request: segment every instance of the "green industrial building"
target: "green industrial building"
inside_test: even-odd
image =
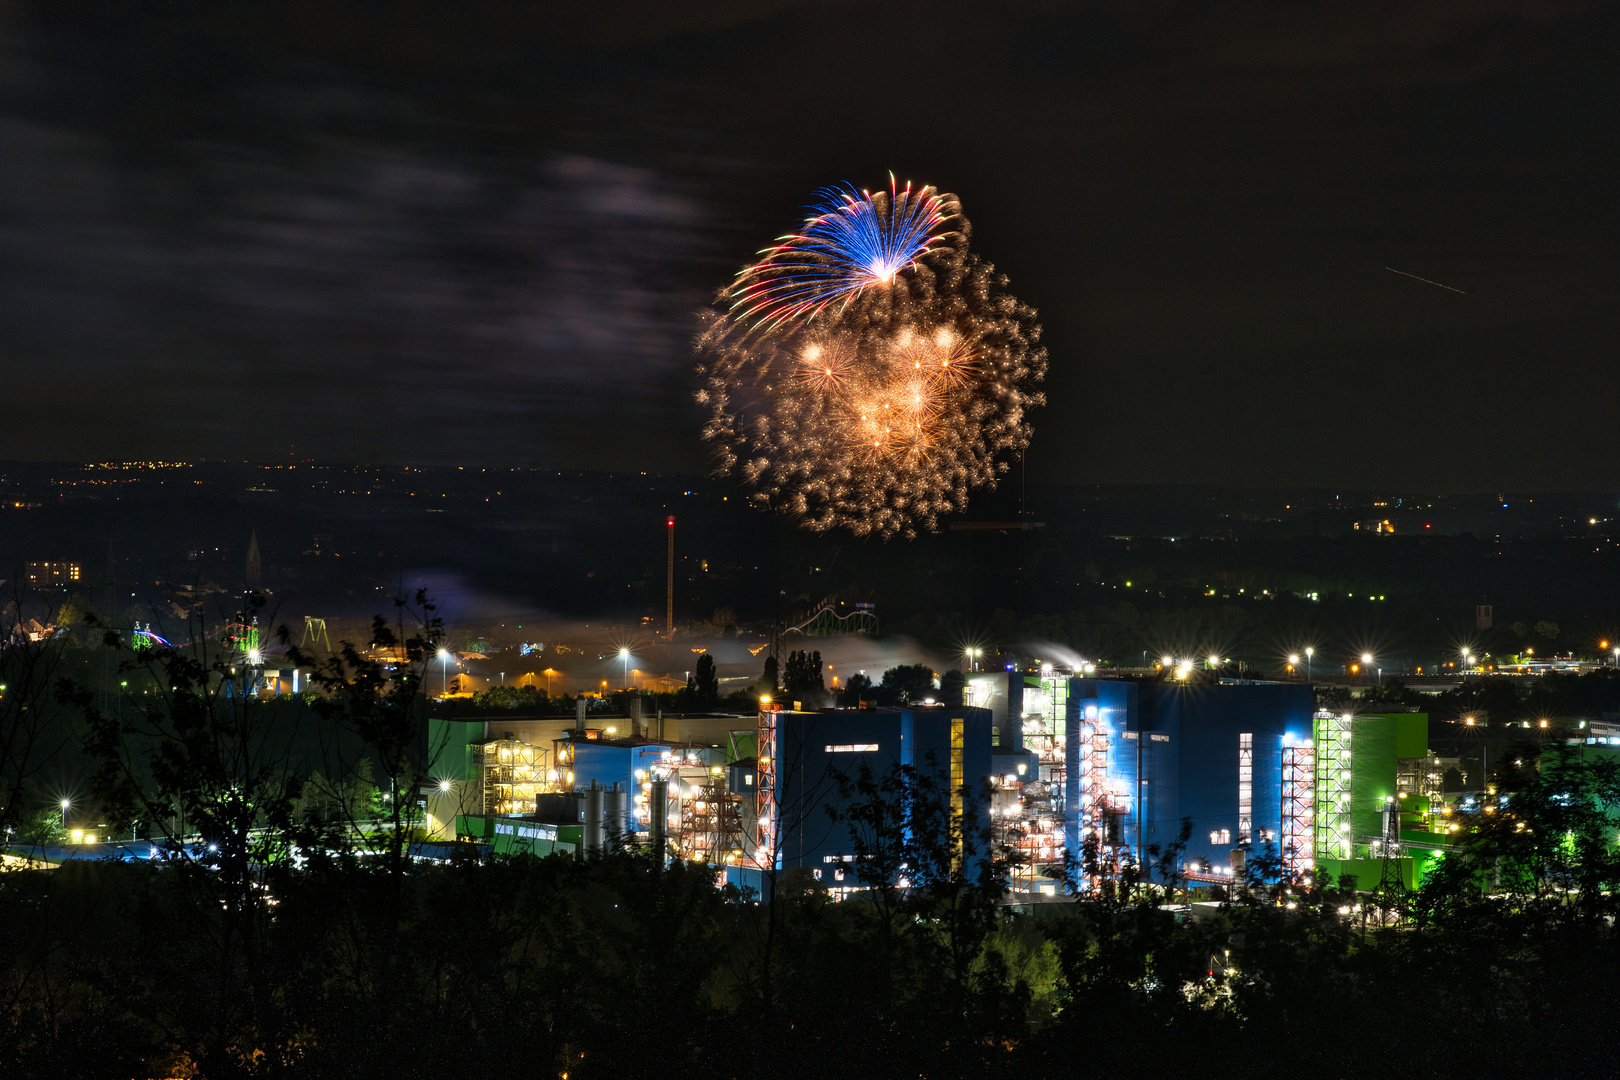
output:
[[[1439,767],[1428,746],[1428,715],[1423,713],[1318,713],[1313,723],[1314,792],[1314,859],[1316,870],[1325,880],[1336,882],[1353,876],[1356,889],[1375,889],[1384,879],[1386,868],[1407,888],[1415,888],[1449,843]]]

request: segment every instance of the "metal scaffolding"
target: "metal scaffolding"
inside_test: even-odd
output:
[[[761,869],[774,869],[778,857],[777,836],[779,807],[777,760],[778,724],[777,705],[763,704],[758,715],[756,786],[756,816],[754,842],[754,864]]]
[[[680,799],[680,821],[678,833],[672,839],[672,845],[680,859],[718,864],[734,861],[742,852],[741,796],[730,792],[723,778],[715,778]]]
[[[656,820],[661,813],[666,854],[682,860],[718,863],[739,863],[743,854],[742,796],[729,790],[724,766],[718,763],[719,749],[686,747],[664,750],[660,758],[635,774],[641,788],[636,797],[636,820],[647,827],[651,839],[657,840]]]
[[[1085,873],[1084,887],[1090,892],[1117,875],[1122,854],[1128,855],[1129,845],[1125,845],[1120,826],[1129,811],[1129,798],[1119,798],[1110,788],[1108,780],[1109,746],[1109,729],[1098,708],[1090,708],[1082,717],[1080,726],[1081,742],[1079,749],[1079,843],[1083,849],[1089,839],[1095,843],[1097,866],[1095,873]],[[1083,857],[1083,851],[1075,851],[1075,857]]]
[[[1350,715],[1323,711],[1316,714],[1314,725],[1315,771],[1315,853],[1318,858],[1340,860],[1351,859],[1353,840],[1351,804],[1352,750],[1352,719]]]
[[[995,845],[1017,853],[1018,861],[1010,876],[1011,889],[1018,891],[1056,890],[1063,878],[1065,809],[1064,801],[1068,675],[1045,672],[1023,690],[1022,730],[1024,748],[1037,756],[1035,775],[993,777],[992,815]]]
[[[1423,767],[1420,790],[1426,801],[1426,826],[1430,832],[1444,832],[1446,828],[1444,813],[1445,800],[1444,795],[1444,766],[1439,757],[1431,752],[1423,761]]]
[[[484,813],[494,815],[511,815],[532,814],[536,812],[536,794],[554,790],[547,764],[550,751],[515,739],[501,739],[475,745],[483,780]]]
[[[1316,800],[1315,748],[1311,745],[1285,746],[1282,751],[1281,834],[1281,848],[1283,863],[1294,880],[1302,880],[1314,869],[1316,840],[1315,812]]]
[[[1253,842],[1253,798],[1254,754],[1252,733],[1239,733],[1238,769],[1238,843],[1243,846]]]

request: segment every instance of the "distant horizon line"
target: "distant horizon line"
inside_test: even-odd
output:
[[[157,471],[208,466],[234,466],[267,470],[298,468],[356,470],[405,470],[447,472],[553,473],[557,475],[658,478],[732,486],[726,479],[699,472],[563,467],[551,465],[462,465],[400,461],[376,462],[306,459],[291,462],[281,459],[200,458],[188,460],[111,460],[0,458],[0,468],[58,468],[88,471]],[[1390,485],[1276,484],[1200,481],[1122,481],[1080,480],[1060,482],[1028,480],[1025,487],[1041,489],[1088,488],[1103,490],[1205,490],[1247,492],[1343,493],[1349,495],[1372,493],[1442,498],[1620,497],[1620,487],[1567,489],[1488,488],[1443,490]]]

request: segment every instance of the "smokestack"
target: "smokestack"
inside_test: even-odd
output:
[[[638,737],[641,733],[644,719],[643,700],[639,691],[632,691],[629,695],[628,709],[630,721],[631,737]]]
[[[1023,733],[1023,674],[1019,670],[1006,671],[1006,691],[1004,707],[1005,715],[999,720],[1002,731],[1002,745],[1016,751],[1024,750]]]
[[[669,783],[667,779],[656,779],[651,782],[649,799],[650,819],[649,823],[652,853],[655,865],[662,869],[667,860],[668,810],[668,789]]]
[[[672,516],[667,521],[667,532],[668,536],[667,559],[666,614],[666,640],[672,637],[673,633],[674,549],[674,534],[675,520]]]
[[[584,791],[585,801],[585,826],[583,834],[584,854],[587,859],[599,858],[605,845],[603,841],[604,825],[604,789],[598,787],[597,783],[593,778],[590,788]]]
[[[256,528],[251,532],[245,563],[245,585],[251,589],[256,589],[262,584],[261,554],[256,535]]]
[[[582,692],[575,701],[576,723],[575,730],[578,735],[583,736],[585,731],[586,709],[586,700]]]
[[[630,831],[631,822],[629,816],[629,792],[621,787],[620,782],[614,782],[612,789],[604,792],[606,807],[606,826],[602,849],[619,848]]]

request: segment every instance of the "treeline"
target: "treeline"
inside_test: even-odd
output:
[[[721,696],[715,662],[707,651],[699,656],[685,686],[672,691],[634,691],[648,715],[657,710],[678,713],[715,711],[748,714],[756,713],[762,696],[783,702],[799,702],[808,709],[832,705],[857,708],[863,701],[889,707],[934,697],[954,680],[956,699],[960,703],[961,672],[945,671],[938,689],[933,668],[928,664],[904,664],[885,670],[877,682],[860,672],[850,677],[842,686],[827,687],[820,651],[794,650],[787,652],[785,664],[779,665],[775,656],[766,655],[759,680],[746,688]],[[575,716],[577,697],[564,694],[553,697],[537,686],[494,686],[472,694],[465,708],[454,701],[443,706],[448,712],[518,710],[552,716]],[[628,714],[631,692],[619,690],[585,698],[588,721],[592,714],[617,717]]]
[[[1360,1076],[1378,1070],[1490,1076],[1605,1076],[1619,1039],[1600,1014],[1620,958],[1613,922],[1620,871],[1613,835],[1620,785],[1611,766],[1564,753],[1498,775],[1504,799],[1468,818],[1466,838],[1419,893],[1357,894],[1335,883],[1284,885],[1274,859],[1257,858],[1246,885],[1188,912],[1165,903],[1188,898],[1170,863],[1118,875],[1088,897],[1019,910],[999,905],[994,859],[972,872],[953,861],[949,826],[914,832],[940,805],[908,774],[848,779],[857,796],[844,820],[864,857],[849,880],[866,890],[840,902],[806,872],[783,873],[768,896],[718,887],[701,865],[660,866],[629,850],[586,864],[567,857],[478,859],[470,850],[439,864],[397,864],[349,849],[264,847],[244,877],[197,859],[162,865],[82,864],[0,877],[0,945],[8,1007],[0,1026],[0,1068],[7,1076],[325,1076],[818,1077],[849,1067],[871,1076]]]

